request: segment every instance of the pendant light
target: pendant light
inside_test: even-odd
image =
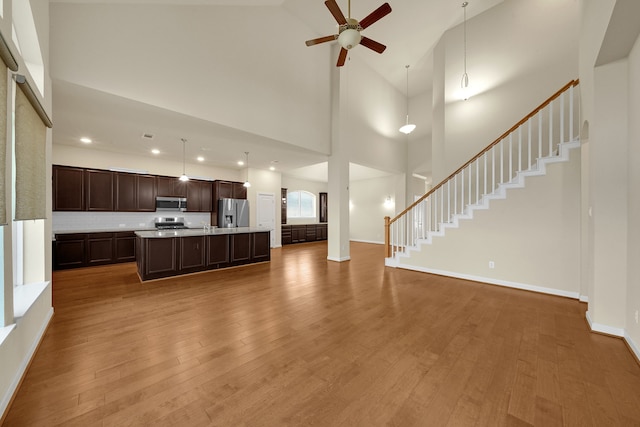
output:
[[[416,128],[416,124],[410,124],[409,121],[409,69],[409,65],[405,65],[406,71],[406,113],[407,111],[406,118],[406,123],[398,130],[401,132],[408,135]]]
[[[248,178],[249,170],[249,152],[245,152],[246,160],[246,179],[243,185],[246,189],[247,188],[251,187],[251,185]]]
[[[466,30],[466,7],[468,6],[468,2],[464,1],[462,5],[464,17],[463,24],[463,42],[464,64],[464,70],[461,81],[461,95],[463,100],[467,100],[470,96],[469,89],[469,80],[467,72],[467,60],[466,47],[467,43]]]
[[[188,141],[184,138],[181,138],[182,143],[183,147],[183,173],[180,177],[179,180],[184,182],[189,181],[189,179],[185,172],[185,151],[186,141]]]

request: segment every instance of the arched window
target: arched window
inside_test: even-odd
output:
[[[316,218],[316,196],[312,193],[300,190],[300,191],[287,192],[287,218]]]

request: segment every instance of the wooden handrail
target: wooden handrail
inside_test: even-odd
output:
[[[491,149],[511,133],[526,122],[572,86],[576,86],[580,83],[578,78],[569,82],[554,94],[533,110],[508,130],[477,154],[442,181],[392,219],[387,222],[385,220],[385,226],[389,226],[436,191],[443,185],[484,154]]]

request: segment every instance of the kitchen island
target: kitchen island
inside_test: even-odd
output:
[[[270,261],[270,229],[259,227],[239,227],[237,228],[214,228],[210,230],[196,229],[141,231],[136,231],[136,258],[138,273],[142,281],[253,263]]]

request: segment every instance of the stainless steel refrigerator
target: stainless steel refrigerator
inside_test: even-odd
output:
[[[243,199],[236,199],[224,198],[218,200],[218,227],[249,227],[249,204],[247,200]]]

